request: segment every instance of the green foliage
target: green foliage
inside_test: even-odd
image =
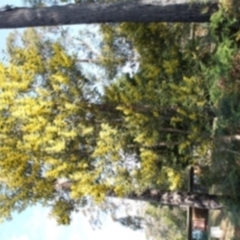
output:
[[[86,109],[91,108],[91,103],[86,99],[92,94],[84,95],[88,84],[86,80],[78,70],[74,56],[68,55],[63,47],[58,43],[42,44],[37,32],[31,32],[37,37],[36,44],[32,44],[22,47],[11,42],[10,61],[9,65],[0,67],[1,75],[0,84],[1,94],[0,99],[1,105],[0,109],[1,141],[1,169],[0,174],[2,182],[12,198],[8,201],[9,196],[4,196],[3,190],[2,204],[7,208],[1,208],[2,216],[7,216],[15,209],[23,209],[29,204],[43,201],[47,204],[55,201],[54,214],[59,213],[63,217],[58,221],[65,224],[70,222],[63,212],[59,212],[62,205],[68,204],[69,196],[67,195],[60,201],[56,199],[59,194],[54,185],[56,180],[60,178],[74,179],[76,185],[80,180],[76,181],[75,173],[81,174],[82,188],[87,188],[87,184],[91,187],[97,176],[91,173],[92,162],[91,157],[92,147],[95,143],[94,138],[89,137],[94,133],[94,128],[88,122],[90,112]],[[96,187],[91,189],[94,197],[98,198],[99,194],[93,192],[101,189]],[[77,196],[79,200],[79,194],[72,192],[72,196]],[[72,188],[80,192],[85,191],[79,188]]]
[[[71,203],[72,202],[67,202],[63,200],[60,199],[60,200],[56,202],[54,206],[50,215],[50,216],[55,218],[56,219],[58,224],[61,225],[66,225],[70,224],[70,215],[71,213],[74,209]]]
[[[239,102],[240,97],[239,90],[239,40],[237,37],[239,33],[239,22],[236,18],[236,13],[237,5],[235,5],[235,11],[233,6],[223,4],[222,8],[212,16],[211,21],[212,36],[214,41],[215,49],[212,57],[213,61],[212,69],[208,70],[207,64],[203,69],[205,76],[209,81],[209,89],[210,97],[215,107],[216,118],[214,130],[214,137],[215,139],[213,144],[212,155],[209,171],[205,178],[209,185],[214,185],[214,191],[218,193],[224,193],[238,200],[239,194],[239,155],[239,119],[240,115]],[[232,205],[232,202],[225,205]],[[230,3],[235,1],[229,1]]]
[[[114,30],[106,24],[105,37],[109,46],[108,51],[113,57],[124,56],[125,62],[132,53],[121,49],[123,38],[128,43],[129,51],[134,49],[139,56],[140,70],[131,77],[127,75],[117,79],[107,86],[101,98],[90,86],[91,82],[82,75],[77,65],[77,56],[70,56],[61,43],[42,39],[36,30],[28,30],[22,38],[22,45],[18,45],[12,35],[8,45],[10,66],[2,66],[1,97],[2,134],[1,157],[1,176],[9,175],[4,181],[10,191],[24,189],[26,201],[36,202],[43,199],[47,202],[53,201],[53,216],[59,215],[58,223],[68,223],[70,209],[66,215],[58,209],[67,209],[69,199],[76,201],[86,196],[90,196],[98,203],[111,191],[122,197],[132,191],[139,192],[150,186],[173,190],[179,188],[184,188],[183,181],[186,167],[194,162],[192,158],[192,148],[207,148],[212,116],[208,115],[212,110],[209,102],[206,82],[199,70],[198,50],[193,49],[192,40],[187,40],[189,35],[189,27],[182,24],[122,24]],[[66,193],[61,201],[56,197],[60,194],[55,188],[55,181],[60,178],[71,180],[71,186],[64,190]],[[139,167],[131,170],[127,167],[126,157],[135,159]],[[34,36],[35,42],[28,40]],[[25,185],[31,186],[25,189]],[[137,35],[133,32],[137,30]]]
[[[187,238],[186,233],[186,211],[182,209],[177,208],[161,207],[151,206],[151,205],[146,208],[146,219],[149,219],[145,221],[146,230],[145,228],[146,236],[149,239],[160,240],[171,239],[182,240]]]
[[[142,217],[134,216],[126,216],[128,217],[124,217],[116,219],[114,220],[122,224],[123,226],[128,227],[134,230],[139,230],[143,228],[142,223],[143,223],[143,219]]]
[[[0,191],[0,213],[3,218],[9,218],[13,210],[21,211],[29,205],[39,202],[52,206],[52,214],[60,224],[70,224],[70,213],[87,197],[101,203],[110,192],[122,198],[133,191],[139,194],[147,188],[156,187],[165,190],[185,189],[185,168],[198,161],[210,165],[209,185],[221,182],[223,193],[225,188],[237,197],[239,182],[239,139],[231,140],[227,146],[224,137],[239,133],[239,72],[240,60],[238,46],[239,36],[236,19],[224,9],[220,9],[211,19],[210,32],[207,26],[185,24],[153,23],[149,24],[123,23],[116,25],[107,24],[100,26],[104,41],[101,56],[96,63],[104,68],[112,79],[100,94],[92,86],[93,81],[85,77],[79,68],[77,55],[71,55],[60,41],[54,42],[42,37],[40,32],[32,29],[25,32],[18,42],[15,34],[10,35],[8,42],[9,64],[0,64],[0,152],[0,180],[2,184]],[[175,223],[177,214],[161,209],[168,217],[162,221],[168,224],[180,238],[182,237],[176,225],[185,221],[185,217],[180,216]],[[119,76],[123,66],[138,63],[138,69],[130,74]],[[59,179],[66,179],[71,183],[66,187],[56,188]],[[150,214],[155,220],[161,217],[155,207]],[[169,239],[174,239],[168,230],[162,229]],[[211,152],[213,159],[204,160]],[[208,32],[201,35],[196,31],[204,31]],[[212,128],[214,117],[216,126]]]
[[[187,166],[192,163],[191,154],[191,148],[195,145],[202,144],[203,139],[209,137],[213,112],[211,105],[208,98],[207,83],[201,73],[196,74],[196,69],[199,69],[199,59],[191,60],[185,57],[192,49],[192,44],[186,40],[189,33],[189,27],[180,24],[172,25],[159,23],[151,24],[128,24],[124,23],[119,25],[118,30],[119,38],[126,38],[126,41],[130,41],[139,55],[140,69],[138,73],[131,77],[128,74],[124,77],[120,78],[105,88],[105,101],[112,102],[116,105],[116,109],[122,113],[124,126],[128,133],[127,137],[131,147],[138,150],[142,167],[139,172],[138,178],[140,178],[142,183],[148,185],[154,182],[159,185],[173,189],[181,186],[181,171],[178,169],[183,169]],[[105,35],[105,28],[102,29]]]

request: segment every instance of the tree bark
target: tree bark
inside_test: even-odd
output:
[[[65,25],[78,24],[101,23],[112,22],[110,23],[129,22],[141,22],[145,23],[154,22],[208,22],[212,13],[218,9],[218,0],[209,0],[204,4],[204,0],[200,2],[196,0],[196,2],[188,0],[133,0],[128,2],[112,3],[93,3],[69,4],[62,6],[57,6],[38,8],[14,8],[10,10],[0,12],[0,28],[18,28],[29,27],[46,26]],[[204,7],[208,7],[206,11],[202,11]]]
[[[130,195],[126,196],[126,199],[128,199],[144,201],[150,202],[162,205],[176,206],[183,207],[191,207],[203,209],[220,209],[224,206],[220,203],[220,200],[224,199],[227,197],[214,195],[197,193],[175,192],[163,192],[156,190],[147,190],[140,195],[134,194],[136,193],[131,193]]]
[[[203,209],[219,209],[223,208],[223,204],[219,202],[222,200],[226,200],[232,198],[228,196],[221,196],[202,193],[194,193],[180,192],[174,191],[172,192],[149,189],[140,194],[137,194],[133,192],[123,197],[126,199],[149,202],[154,203],[161,205],[165,205],[183,207],[191,207]],[[69,191],[71,187],[72,182],[68,180],[62,182],[56,181],[55,184],[55,188],[58,187],[58,189]],[[112,197],[119,198],[112,190],[106,193],[106,197]]]

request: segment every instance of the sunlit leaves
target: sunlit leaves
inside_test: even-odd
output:
[[[93,132],[93,128],[88,126],[87,121],[87,112],[83,112],[81,108],[75,103],[84,98],[83,88],[81,83],[82,77],[75,64],[75,59],[67,54],[63,47],[58,44],[48,44],[44,47],[50,51],[47,54],[43,48],[35,46],[28,46],[28,48],[22,48],[11,42],[11,56],[16,56],[15,60],[12,59],[11,64],[4,66],[0,65],[0,100],[1,104],[0,111],[1,117],[0,122],[1,132],[0,139],[1,137],[0,150],[1,150],[0,173],[0,177],[6,177],[4,181],[7,187],[9,192],[18,191],[23,195],[17,194],[14,201],[21,203],[24,207],[26,202],[35,202],[41,200],[47,202],[51,200],[53,203],[57,194],[54,189],[54,181],[61,177],[69,177],[73,172],[86,170],[76,165],[82,161],[90,161],[90,147],[81,157],[80,152],[81,141],[85,144],[84,136],[89,135]],[[7,209],[0,209],[5,214],[9,214],[16,208],[14,203]],[[63,214],[58,209],[58,204],[65,206],[68,200],[64,199],[61,203],[56,202],[55,213]],[[60,218],[63,223],[68,223],[67,216],[63,215]]]
[[[20,46],[13,42],[11,46],[10,65],[0,66],[0,152],[0,176],[10,193],[19,192],[14,199],[22,204],[40,201],[53,206],[52,215],[56,217],[59,223],[67,224],[70,220],[70,212],[74,210],[74,203],[87,196],[97,202],[102,202],[109,192],[121,197],[125,196],[132,191],[140,192],[152,186],[167,190],[173,190],[183,187],[184,169],[195,161],[191,154],[205,155],[211,145],[210,132],[212,117],[212,109],[208,94],[209,85],[201,71],[197,52],[189,38],[189,26],[181,24],[154,23],[150,24],[122,24],[113,29],[109,24],[102,27],[106,44],[103,49],[110,61],[101,61],[115,77],[116,68],[129,61],[129,57],[137,55],[139,66],[138,72],[122,76],[109,83],[100,95],[91,85],[90,81],[83,76],[78,66],[76,56],[71,56],[61,44],[38,40],[32,44],[25,38],[24,43],[27,47]],[[16,208],[13,202],[9,209],[2,208],[2,214],[9,213]],[[59,184],[58,179],[66,179],[67,186]],[[224,53],[229,56],[231,52],[223,48]],[[33,32],[28,32],[29,36],[39,36]]]

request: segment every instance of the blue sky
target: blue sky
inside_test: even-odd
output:
[[[68,226],[57,226],[56,222],[52,219],[48,217],[49,209],[44,209],[39,206],[29,208],[29,209],[20,214],[15,215],[13,221],[5,222],[0,225],[0,239],[3,240],[72,240],[134,240],[132,239],[145,240],[144,233],[141,231],[134,231],[128,228],[123,227],[119,224],[112,221],[111,217],[106,215],[103,219],[101,228],[94,231],[92,227],[89,223],[87,217],[80,213],[74,213],[71,224]]]
[[[78,240],[131,240],[135,239],[142,240],[146,239],[143,231],[134,231],[128,228],[126,228],[113,221],[110,216],[106,215],[103,218],[101,229],[94,230],[90,224],[87,217],[85,217],[81,212],[72,214],[72,223],[68,226],[57,226],[56,222],[48,216],[50,210],[39,206],[30,207],[22,213],[13,215],[13,220],[0,224],[0,240],[5,240]],[[4,50],[6,38],[12,30],[4,30],[0,29],[0,61],[3,59],[2,50]],[[1,6],[7,4],[18,6],[22,6],[22,0],[1,0]],[[125,215],[124,207],[120,211],[120,215]],[[135,204],[131,204],[135,210]]]

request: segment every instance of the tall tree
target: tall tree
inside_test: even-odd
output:
[[[1,192],[0,194],[1,216],[8,217],[14,209],[21,211],[29,205],[39,202],[43,204],[52,206],[52,215],[56,216],[59,222],[65,224],[69,223],[71,211],[86,203],[86,199],[91,197],[98,202],[103,200],[107,196],[116,196],[173,205],[185,205],[220,208],[216,196],[202,196],[146,190],[146,185],[139,189],[137,168],[130,169],[133,165],[130,160],[142,161],[141,168],[145,169],[140,174],[146,174],[145,179],[153,179],[152,174],[156,177],[157,167],[157,162],[162,159],[156,155],[154,144],[159,144],[162,137],[158,131],[165,133],[158,128],[155,134],[149,116],[155,116],[153,123],[159,119],[158,112],[161,108],[151,110],[152,99],[146,100],[147,95],[143,93],[142,104],[135,104],[140,95],[134,90],[137,86],[140,92],[145,88],[147,94],[154,90],[156,85],[146,81],[141,76],[133,78],[131,84],[123,80],[123,91],[119,91],[116,97],[122,96],[120,100],[127,98],[127,102],[117,102],[111,97],[111,93],[117,85],[113,84],[108,89],[108,97],[102,98],[91,86],[91,81],[82,75],[77,65],[76,56],[70,56],[59,42],[43,41],[36,31],[28,29],[23,38],[23,45],[18,45],[12,40],[9,44],[9,64],[0,66],[1,75],[0,88],[1,92],[0,99],[1,152],[0,161]],[[144,127],[144,122],[148,124],[150,130],[142,129],[146,137],[146,143],[135,126]],[[167,133],[184,134],[181,129],[170,129],[166,126]],[[129,104],[129,97],[127,93],[131,88],[135,96]],[[170,179],[174,179],[176,172],[171,169],[167,171]],[[175,145],[170,137],[170,143],[164,139],[163,145]],[[34,36],[35,42],[29,42],[27,36]],[[127,118],[125,111],[129,112],[133,115]],[[174,166],[170,160],[167,166]]]
[[[207,89],[207,82],[202,74],[200,67],[201,59],[204,55],[205,44],[200,46],[201,51],[192,46],[192,40],[189,39],[191,26],[182,24],[155,23],[147,24],[123,23],[119,27],[106,25],[102,26],[104,34],[108,38],[110,32],[108,29],[115,31],[114,36],[109,38],[113,40],[109,44],[113,52],[118,48],[114,47],[119,43],[118,39],[126,42],[130,41],[138,55],[139,70],[135,75],[131,76],[127,75],[117,80],[105,88],[105,98],[107,102],[111,102],[116,106],[122,117],[118,123],[110,125],[116,130],[119,129],[118,136],[123,136],[123,129],[126,129],[128,145],[124,147],[125,151],[130,150],[137,152],[142,168],[138,170],[139,177],[142,181],[142,186],[154,183],[162,187],[167,186],[173,189],[178,187],[182,184],[181,177],[182,171],[187,166],[195,161],[192,157],[192,149],[196,152],[203,151],[201,154],[211,146],[211,131],[214,111],[209,100]],[[205,61],[209,61],[206,57]]]
[[[105,93],[101,95],[91,87],[92,81],[84,77],[77,64],[77,57],[69,54],[59,42],[42,41],[35,31],[27,33],[37,41],[32,42],[25,39],[21,46],[13,42],[9,45],[10,54],[8,65],[0,64],[0,91],[0,124],[1,128],[0,143],[0,175],[1,179],[0,208],[2,217],[8,217],[13,210],[22,210],[28,206],[37,202],[52,206],[52,215],[56,216],[59,223],[67,224],[70,220],[69,214],[92,197],[98,203],[108,196],[116,196],[165,204],[216,208],[221,207],[218,196],[152,190],[152,186],[162,186],[163,190],[172,190],[177,188],[181,179],[181,170],[191,162],[191,149],[203,148],[207,151],[213,139],[210,131],[206,129],[213,116],[209,116],[208,99],[204,77],[195,55],[187,61],[184,56],[192,56],[184,49],[185,43],[179,44],[171,40],[168,30],[168,25],[161,25],[159,33],[161,41],[166,49],[156,49],[163,52],[163,56],[155,55],[153,49],[147,49],[146,39],[150,34],[142,34],[141,40],[145,40],[145,44],[139,44],[138,50],[143,56],[147,53],[148,61],[141,61],[141,69],[131,77],[127,75],[118,79],[105,88]],[[220,70],[223,64],[228,71],[226,59],[219,58],[222,62],[218,66]],[[153,26],[148,33],[154,32],[158,26]],[[230,54],[228,48],[224,45],[225,54]],[[155,37],[150,37],[152,43]],[[157,44],[153,43],[154,49]]]
[[[135,1],[112,3],[92,3],[70,4],[63,6],[56,6],[37,8],[12,7],[8,6],[2,9],[0,16],[0,28],[15,28],[39,26],[46,26],[90,23],[123,22],[208,22],[212,13],[216,11],[217,7],[217,1],[210,1],[207,3],[200,3],[197,1],[190,4],[188,0],[172,1],[158,1],[136,0]],[[207,11],[203,11],[204,7],[208,7]]]

